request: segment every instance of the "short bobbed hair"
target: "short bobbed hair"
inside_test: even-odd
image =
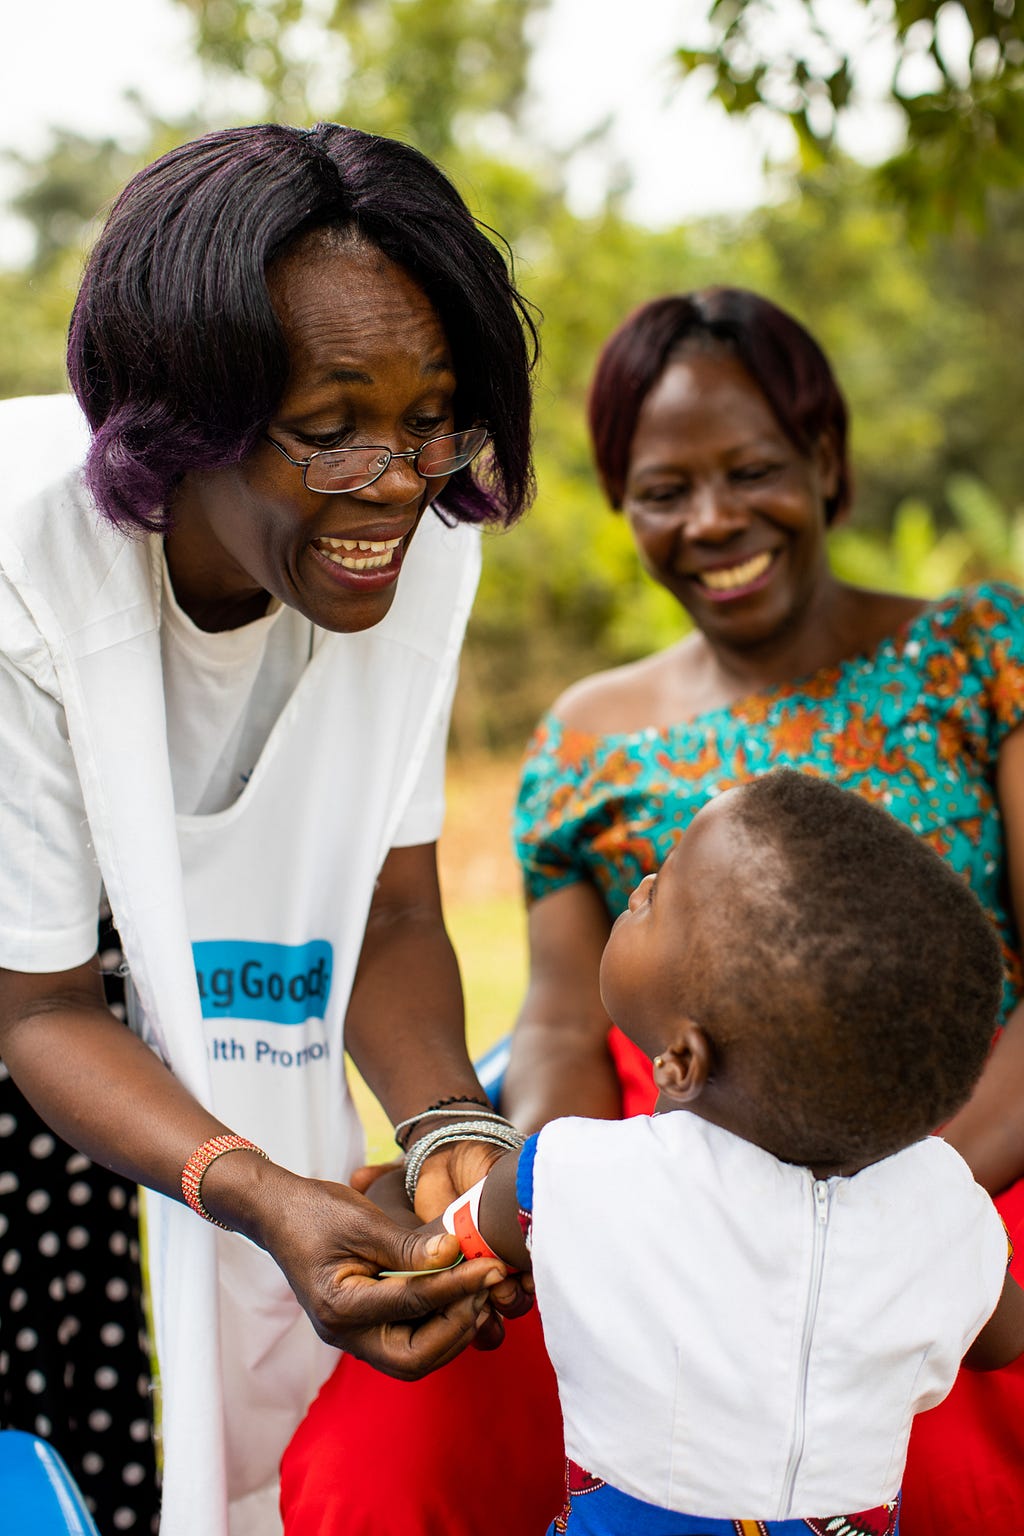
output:
[[[589,396],[589,422],[597,469],[608,500],[617,511],[622,506],[634,434],[643,403],[669,364],[687,349],[723,349],[738,360],[764,396],[784,433],[802,455],[810,457],[823,439],[829,441],[836,456],[838,475],[836,491],[825,503],[829,523],[850,504],[852,487],[847,444],[848,420],[845,402],[829,363],[816,341],[793,317],[763,297],[741,288],[713,287],[701,291],[653,300],[632,313],[607,341],[599,357]]]
[[[526,508],[534,490],[530,446],[530,373],[537,351],[535,326],[504,259],[442,171],[411,146],[343,126],[322,123],[311,130],[270,124],[216,131],[174,149],[137,174],[121,193],[89,259],[71,321],[68,354],[69,380],[94,433],[86,467],[86,480],[103,514],[128,532],[167,531],[171,493],[186,473],[235,464],[253,451],[285,391],[290,361],[266,285],[268,268],[306,235],[321,228],[352,236],[374,246],[418,282],[436,309],[452,351],[457,378],[456,413],[459,427],[486,421],[494,437],[484,472],[474,465],[454,475],[443,493],[444,513],[454,521],[511,523]]]

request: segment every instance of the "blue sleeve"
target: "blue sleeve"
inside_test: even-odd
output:
[[[520,1152],[517,1169],[516,1186],[517,1203],[521,1212],[532,1213],[533,1203],[534,1167],[539,1136],[538,1132],[528,1138]]]

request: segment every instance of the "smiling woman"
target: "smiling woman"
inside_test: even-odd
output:
[[[665,651],[575,685],[537,728],[524,769],[517,814],[518,845],[530,908],[531,978],[513,1044],[502,1107],[527,1131],[557,1116],[649,1112],[654,1102],[650,1060],[610,1025],[597,987],[601,952],[634,887],[659,867],[703,806],[727,789],[784,764],[828,779],[883,806],[933,847],[969,882],[1000,934],[1005,964],[1002,1029],[972,1100],[943,1130],[996,1200],[1017,1244],[1017,1273],[1024,1267],[1024,987],[1021,968],[1021,898],[1024,891],[1024,594],[1003,584],[952,593],[936,603],[849,587],[829,569],[826,532],[851,504],[845,406],[825,355],[797,321],[754,293],[723,288],[661,299],[632,314],[604,347],[592,386],[590,416],[596,463],[608,500],[627,517],[642,564],[692,618],[694,632]],[[918,1419],[912,1436],[901,1525],[904,1536],[953,1536],[1019,1525],[1020,1468],[1024,1463],[1024,1378],[1009,1370],[1004,1381],[960,1379],[948,1402]]]
[[[163,1436],[162,1536],[259,1536],[279,1530],[277,1460],[340,1345],[405,1381],[449,1361],[517,1295],[492,1262],[423,1277],[375,1278],[447,1265],[457,1250],[392,1223],[344,1183],[362,1160],[362,1138],[341,1068],[346,1048],[395,1122],[412,1119],[415,1139],[438,1128],[437,1100],[463,1105],[459,1135],[435,1137],[415,1197],[430,1218],[517,1137],[488,1110],[465,1048],[459,975],[442,917],[433,849],[442,818],[445,739],[459,649],[480,566],[476,522],[513,523],[531,495],[529,367],[533,328],[503,258],[441,172],[410,147],[329,124],[307,131],[271,125],[219,132],[178,148],[140,173],[119,198],[87,266],[72,320],[68,364],[83,417],[69,399],[6,402],[0,409],[0,442],[20,479],[0,508],[0,1118],[4,1190],[26,1189],[1,1226],[0,1314],[20,1313],[32,1355],[0,1354],[0,1421],[53,1436],[107,1530],[145,1530],[157,1521],[147,1353],[141,1346],[135,1184],[145,1185]],[[126,980],[130,1031],[110,1009],[112,980]],[[99,915],[109,903],[116,928],[96,950]],[[75,1295],[55,1331],[48,1308]]]
[[[268,286],[290,359],[289,381],[263,438],[241,464],[188,476],[176,500],[175,523],[164,542],[172,581],[185,612],[205,629],[231,628],[266,611],[267,594],[330,631],[357,631],[378,623],[391,608],[405,552],[429,504],[443,492],[451,473],[472,461],[461,433],[456,454],[450,453],[457,382],[450,348],[436,312],[421,288],[402,269],[349,231],[315,230],[273,265]],[[487,436],[473,435],[468,445],[481,451]],[[405,450],[386,446],[409,441],[417,447]],[[440,433],[441,452],[431,446]]]

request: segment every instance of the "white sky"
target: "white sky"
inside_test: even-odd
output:
[[[707,0],[554,0],[538,26],[528,126],[536,143],[565,150],[606,118],[612,124],[600,149],[582,150],[572,159],[570,198],[581,212],[592,206],[613,164],[624,163],[634,180],[628,210],[642,222],[665,226],[697,213],[740,210],[754,206],[766,195],[762,164],[767,128],[727,119],[724,112],[704,102],[698,81],[679,86],[670,62],[671,53],[707,12]],[[35,154],[45,147],[49,126],[71,127],[88,134],[133,138],[139,123],[123,96],[134,88],[159,111],[179,115],[200,101],[201,79],[189,51],[190,23],[186,9],[167,0],[6,0],[0,74],[0,147]],[[24,247],[0,201],[0,260],[15,258]],[[0,166],[0,200],[10,195],[13,177]],[[776,127],[772,148],[785,150],[789,129]]]

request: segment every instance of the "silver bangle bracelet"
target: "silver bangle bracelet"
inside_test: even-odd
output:
[[[504,1123],[508,1123],[499,1112],[467,1102],[453,1108],[439,1108],[427,1110],[398,1122],[393,1128],[395,1139],[399,1146],[404,1146],[399,1138],[403,1132],[423,1121],[439,1118],[454,1119],[464,1119],[471,1115],[474,1120],[479,1119],[495,1120]]]
[[[405,1172],[405,1187],[410,1203],[414,1203],[417,1186],[422,1167],[429,1157],[446,1146],[469,1140],[497,1146],[507,1151],[516,1151],[524,1145],[525,1137],[508,1121],[480,1120],[463,1120],[455,1124],[439,1127],[417,1141],[406,1159]]]

